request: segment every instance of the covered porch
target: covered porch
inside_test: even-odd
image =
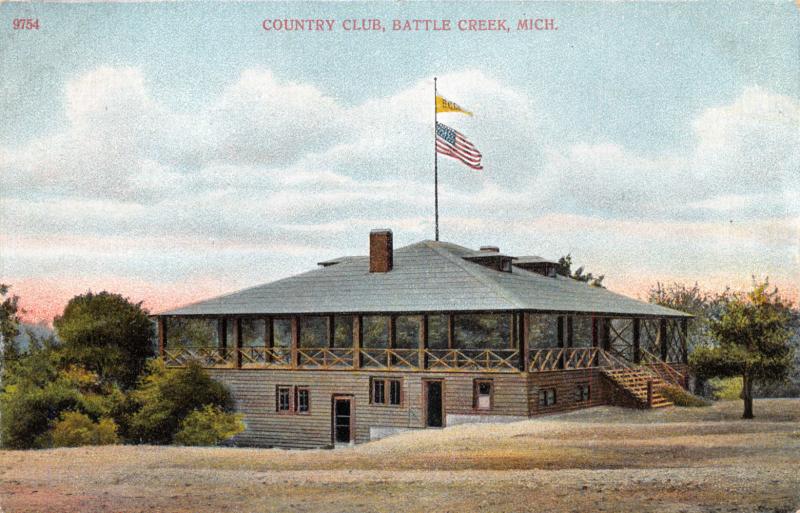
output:
[[[683,317],[656,317],[554,312],[514,311],[510,312],[441,312],[398,314],[335,314],[184,316],[161,316],[157,317],[159,354],[168,366],[183,366],[193,360],[205,367],[228,368],[431,371],[442,372],[546,372],[644,363],[660,373],[669,373],[673,365],[687,363],[687,319]]]

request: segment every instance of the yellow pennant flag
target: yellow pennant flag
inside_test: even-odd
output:
[[[473,115],[473,113],[464,109],[457,104],[448,100],[441,96],[436,95],[436,113],[451,112],[459,112],[471,116]]]

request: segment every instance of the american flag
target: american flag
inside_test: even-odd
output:
[[[466,138],[463,134],[437,121],[436,126],[436,151],[441,154],[451,157],[460,161],[472,169],[482,170],[481,160],[482,156],[476,147],[470,142]]]

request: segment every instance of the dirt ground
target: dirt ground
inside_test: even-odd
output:
[[[701,409],[674,408],[652,411],[637,411],[605,407],[509,424],[468,425],[405,434],[351,448],[313,451],[267,449],[119,446],[31,451],[0,451],[0,512],[258,512],[281,511],[314,512],[661,512],[794,512],[800,508],[800,400],[756,400],[756,420],[740,421],[742,402],[725,402]]]

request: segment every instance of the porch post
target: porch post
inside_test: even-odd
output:
[[[220,317],[217,321],[218,344],[218,348],[220,355],[224,358],[227,351],[227,317]]]
[[[634,363],[639,364],[641,361],[640,333],[640,318],[633,318],[633,355]]]
[[[396,315],[388,315],[388,338],[387,345],[389,350],[386,354],[386,363],[388,367],[392,367],[395,362],[395,358],[393,356],[393,351],[396,346]]]
[[[166,319],[164,316],[160,316],[157,318],[158,340],[158,346],[159,356],[163,359],[165,356],[165,352],[167,345],[167,328]]]
[[[529,315],[526,311],[519,313],[519,336],[518,334],[520,362],[519,367],[521,371],[525,372],[530,361],[530,356],[529,345],[527,337],[529,326]]]
[[[558,347],[563,350],[566,342],[565,338],[565,328],[564,323],[565,317],[561,315],[557,317],[557,331]],[[564,355],[563,351],[559,351],[558,368],[563,370],[564,366]]]
[[[363,330],[362,327],[362,317],[356,314],[353,318],[353,365],[354,369],[359,369],[361,366],[361,347]]]
[[[272,317],[267,317],[264,319],[265,327],[264,339],[265,343],[265,361],[270,363],[273,359],[274,335]]]
[[[659,338],[660,354],[662,361],[667,361],[668,357],[668,351],[667,328],[667,322],[665,318],[661,318],[659,325]]]
[[[235,344],[235,364],[236,368],[242,368],[242,349],[243,345],[242,328],[242,318],[235,318],[233,327]]]
[[[296,315],[291,318],[291,346],[290,350],[291,362],[291,368],[297,368],[299,364],[299,353],[298,351],[300,335],[300,328],[299,319]]]
[[[592,347],[598,347],[599,344],[598,321],[597,317],[593,316],[592,317]]]
[[[681,321],[681,330],[682,338],[681,342],[682,346],[681,348],[682,352],[682,361],[684,364],[688,364],[688,319],[684,318]]]
[[[423,369],[427,369],[427,355],[426,351],[428,347],[428,315],[420,315],[420,325],[418,347],[419,352],[418,359],[418,368]]]
[[[448,349],[453,349],[455,345],[455,323],[454,314],[447,314],[448,324]]]
[[[607,351],[611,350],[610,330],[611,320],[610,318],[604,317],[602,320],[602,338],[601,340],[603,349]]]
[[[573,320],[573,316],[567,316],[566,319],[567,322],[566,331],[567,336],[566,341],[566,347],[573,347],[574,343],[573,337],[574,335]]]

